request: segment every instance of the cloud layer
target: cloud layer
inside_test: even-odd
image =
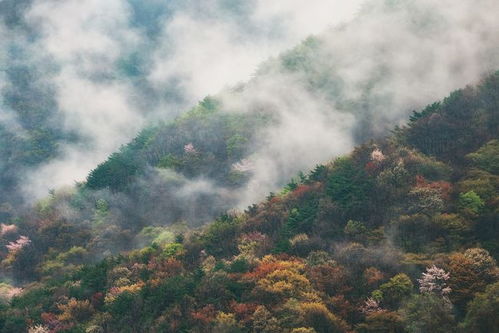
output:
[[[499,69],[499,22],[494,17],[499,10],[499,3],[492,0],[460,1],[458,5],[449,0],[439,1],[426,0],[420,1],[401,0],[397,1],[371,1],[366,3],[355,20],[343,26],[332,28],[284,55],[278,60],[269,62],[262,67],[259,75],[242,89],[242,93],[223,95],[227,110],[251,111],[254,106],[265,107],[278,115],[278,123],[267,130],[258,148],[252,157],[255,169],[247,191],[243,192],[241,207],[260,200],[266,193],[277,189],[300,170],[305,171],[334,156],[348,152],[354,145],[374,137],[385,135],[395,126],[403,124],[411,112],[443,98],[452,91],[477,82],[485,75]]]
[[[249,160],[252,176],[246,189],[236,192],[240,207],[258,201],[268,192],[276,190],[300,170],[305,171],[334,156],[348,152],[355,144],[373,136],[384,135],[387,129],[403,122],[411,111],[446,96],[451,91],[478,80],[484,75],[499,68],[499,22],[495,18],[499,5],[495,0],[462,1],[406,0],[389,1],[372,0],[359,7],[360,2],[282,0],[269,2],[264,0],[240,1],[140,1],[136,0],[76,1],[35,0],[22,2],[26,6],[14,7],[18,20],[5,21],[0,30],[3,37],[0,58],[3,67],[10,67],[19,62],[18,54],[42,87],[50,87],[51,96],[57,109],[52,118],[62,130],[78,138],[60,142],[59,155],[46,161],[26,176],[24,184],[24,192],[35,199],[45,195],[48,188],[54,188],[80,180],[110,153],[129,140],[145,125],[158,119],[171,119],[208,94],[217,94],[222,101],[226,112],[250,112],[261,107],[272,111],[277,121],[259,136]],[[0,120],[11,128],[24,128],[8,106],[3,108]],[[183,185],[184,193],[207,192],[209,179]],[[277,58],[279,52],[296,44],[312,33],[319,35]],[[1,75],[2,86],[14,85],[8,76]],[[249,80],[235,92],[228,87]],[[218,196],[223,189],[214,189]]]
[[[311,33],[318,33],[333,24],[351,19],[361,1],[353,1],[346,5],[338,1],[274,1],[270,4],[264,0],[241,1],[212,0],[208,1],[160,1],[112,0],[108,1],[88,0],[83,1],[27,0],[22,1],[4,0],[2,6],[4,13],[0,31],[9,37],[0,41],[3,51],[18,47],[26,56],[25,61],[32,65],[30,70],[53,88],[53,97],[57,104],[56,120],[64,124],[64,130],[80,136],[78,142],[61,142],[59,157],[47,161],[28,177],[25,187],[26,194],[36,197],[43,196],[48,188],[54,188],[81,179],[110,153],[131,139],[145,123],[159,119],[171,119],[206,95],[215,93],[223,88],[248,79],[261,61],[295,44]],[[2,66],[11,66],[15,57],[10,53],[0,58]],[[5,122],[16,115],[4,109],[0,118]]]

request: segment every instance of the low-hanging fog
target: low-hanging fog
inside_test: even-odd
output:
[[[292,53],[284,54],[280,60],[266,62],[259,71],[259,76],[246,85],[240,94],[222,94],[227,110],[249,111],[263,105],[279,115],[278,125],[269,127],[261,139],[259,147],[252,157],[253,175],[241,200],[241,207],[259,200],[268,192],[279,188],[287,180],[301,170],[307,171],[316,164],[351,150],[354,145],[374,137],[387,134],[390,129],[405,122],[411,112],[441,99],[454,90],[476,82],[485,75],[499,69],[499,24],[494,15],[499,9],[499,3],[489,0],[452,2],[427,0],[423,1],[400,0],[396,1],[367,1],[354,20],[345,25],[330,29],[300,46]]]
[[[360,1],[351,1],[347,5],[337,1],[273,1],[271,5],[262,0],[159,1],[114,0],[104,1],[5,0],[0,2],[0,85],[3,89],[0,120],[5,127],[22,136],[23,127],[36,126],[59,130],[57,153],[38,162],[20,186],[28,199],[44,197],[48,189],[83,180],[88,172],[120,146],[130,140],[146,123],[161,119],[171,119],[206,95],[216,93],[222,88],[248,79],[261,61],[297,43],[311,33],[318,33],[330,25],[350,19],[358,8]],[[43,125],[31,118],[29,124],[23,124],[26,112],[38,112],[43,108]]]
[[[27,198],[40,198],[50,189],[84,179],[87,173],[121,145],[130,140],[140,128],[159,119],[171,119],[208,94],[214,94],[227,113],[249,113],[262,109],[273,114],[275,122],[261,130],[255,138],[248,161],[250,178],[246,185],[235,190],[221,188],[209,179],[176,179],[179,191],[173,195],[165,190],[165,172],[151,169],[133,185],[138,193],[149,193],[139,200],[121,194],[108,199],[121,209],[118,219],[128,212],[155,220],[164,218],[165,212],[179,219],[207,220],[221,207],[244,207],[263,198],[268,192],[277,190],[299,171],[307,171],[316,164],[349,151],[356,143],[384,134],[395,125],[402,124],[412,111],[442,98],[453,90],[478,81],[483,75],[499,69],[499,23],[495,17],[499,4],[495,1],[376,0],[343,4],[338,1],[171,1],[166,5],[161,1],[23,1],[16,5],[4,0],[0,5],[16,13],[7,15],[0,32],[4,37],[0,60],[6,71],[1,74],[2,90],[10,100],[17,90],[22,89],[35,97],[23,105],[52,110],[49,118],[42,119],[44,126],[58,129],[58,154],[49,157],[28,170],[20,187]],[[9,102],[2,104],[0,122],[23,136],[22,105]],[[316,35],[290,52],[278,53],[305,39],[310,34]],[[205,206],[214,201],[212,210],[197,209],[199,200]]]

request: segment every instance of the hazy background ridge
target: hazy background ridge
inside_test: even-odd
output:
[[[130,140],[140,128],[158,119],[171,119],[191,106],[205,95],[218,93],[224,112],[251,112],[260,108],[272,111],[277,122],[264,130],[253,145],[251,178],[246,188],[236,193],[240,207],[259,200],[268,192],[277,189],[300,170],[308,170],[316,164],[350,150],[354,144],[375,136],[385,134],[387,129],[404,121],[411,111],[441,98],[464,84],[478,81],[483,75],[499,68],[499,24],[495,17],[499,4],[494,0],[435,1],[385,0],[367,1],[355,17],[360,2],[288,1],[171,1],[166,4],[161,1],[26,1],[16,2],[4,0],[0,5],[3,20],[1,66],[2,108],[0,120],[5,132],[19,140],[39,135],[40,129],[54,131],[48,141],[43,135],[41,152],[21,174],[25,174],[21,183],[14,186],[30,199],[43,197],[49,189],[84,179],[88,172],[120,146]],[[321,33],[281,57],[269,60],[260,66],[254,78],[235,91],[227,87],[251,78],[260,62],[297,43],[312,33]],[[335,23],[353,19],[350,23],[334,27]],[[7,164],[6,170],[15,174],[18,170]],[[183,193],[193,193],[188,183]],[[197,179],[192,188],[199,188]]]
[[[213,0],[207,1],[150,1],[120,0],[100,1],[4,0],[0,2],[0,85],[3,89],[0,120],[7,130],[21,136],[27,125],[22,119],[41,104],[46,107],[41,120],[29,119],[30,124],[60,132],[60,137],[53,138],[56,153],[44,156],[28,172],[28,179],[20,184],[25,196],[37,198],[44,196],[49,188],[56,188],[85,178],[86,174],[109,154],[128,141],[147,123],[159,119],[171,119],[206,95],[215,93],[225,87],[248,79],[261,61],[297,43],[311,33],[318,33],[332,24],[351,19],[361,1],[352,1],[344,5],[339,1],[274,1],[270,4],[263,0],[240,1]],[[22,95],[21,99],[33,98],[32,104],[20,103],[8,94],[9,90]],[[21,75],[26,75],[26,82],[18,82]]]

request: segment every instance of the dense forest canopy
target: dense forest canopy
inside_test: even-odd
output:
[[[307,174],[301,173],[278,193],[271,193],[265,201],[248,207],[243,213],[228,212],[202,228],[192,229],[183,224],[160,226],[130,218],[109,220],[113,213],[107,200],[98,199],[88,220],[74,221],[58,215],[62,204],[84,211],[88,187],[99,186],[99,170],[90,174],[89,181],[71,193],[56,193],[38,207],[35,218],[2,225],[2,241],[7,250],[3,255],[2,265],[4,273],[26,283],[24,291],[5,283],[0,322],[3,332],[23,331],[86,332],[348,332],[423,332],[433,331],[492,332],[497,328],[497,299],[499,271],[496,261],[499,255],[498,145],[499,75],[498,71],[474,87],[470,86],[454,92],[442,101],[413,114],[408,124],[395,129],[390,136],[360,145],[350,154],[318,166]],[[156,160],[160,168],[186,170],[190,172],[219,172],[223,167],[200,169],[200,147],[188,143],[175,155]],[[146,133],[106,162],[112,166],[101,170],[129,171],[131,166],[118,160],[127,156],[127,150],[145,146]],[[211,100],[205,100],[199,107],[175,123],[180,127],[188,124],[191,117],[204,117],[208,127],[214,114],[210,112]],[[129,249],[132,244],[145,247],[95,261],[103,253]],[[218,151],[221,162],[239,150]],[[230,183],[234,178],[222,172],[219,179]]]

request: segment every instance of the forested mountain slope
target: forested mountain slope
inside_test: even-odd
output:
[[[475,87],[466,87],[412,115],[407,125],[395,129],[390,136],[361,144],[350,154],[318,166],[308,174],[300,174],[280,192],[269,194],[265,201],[251,206],[243,213],[226,213],[202,229],[190,229],[181,225],[135,229],[117,222],[105,234],[101,231],[110,210],[107,201],[98,201],[94,215],[79,223],[54,215],[53,207],[82,204],[86,189],[106,181],[106,170],[119,172],[133,170],[126,162],[137,160],[126,152],[141,152],[145,141],[137,140],[90,175],[88,183],[76,193],[60,193],[38,208],[38,215],[11,225],[2,225],[2,269],[18,281],[36,280],[22,291],[3,283],[5,298],[1,307],[0,326],[3,332],[21,332],[28,327],[44,332],[431,332],[494,332],[498,326],[497,318],[499,235],[499,72],[483,80]],[[203,141],[187,144],[181,139],[172,154],[156,158],[157,165],[190,172]],[[201,172],[211,173],[223,182],[230,182],[227,171],[234,161],[224,149],[222,159],[203,163],[209,166]],[[224,122],[234,126],[221,127],[230,138],[264,119],[239,116],[237,122],[225,117]],[[188,129],[190,117],[202,117],[209,126],[217,117],[209,115],[213,100],[207,99],[188,116],[177,121]],[[91,263],[105,249],[125,248],[130,239],[139,239],[148,246]],[[236,145],[235,155],[244,151],[244,144]]]

